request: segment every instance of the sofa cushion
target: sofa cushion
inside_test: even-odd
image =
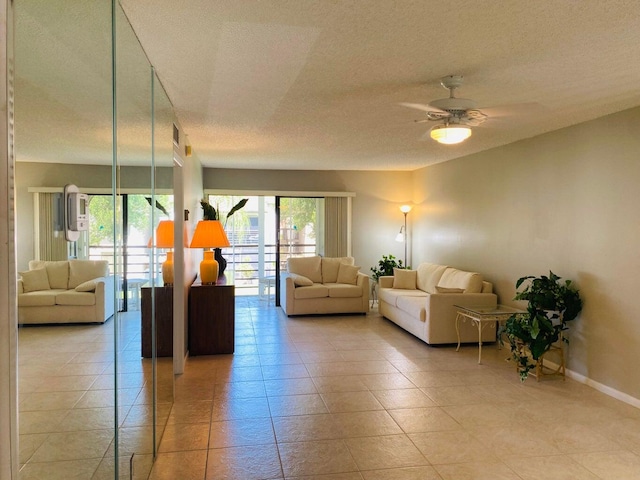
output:
[[[336,281],[333,283],[356,285],[357,283],[358,274],[360,270],[360,266],[348,265],[342,262],[339,267]]]
[[[42,267],[46,268],[49,281],[50,288],[55,289],[68,289],[69,271],[69,261],[47,261],[33,260],[29,262],[29,269],[43,268]]]
[[[108,262],[105,260],[98,260],[94,261],[88,260],[69,260],[69,280],[68,289],[74,289],[79,285],[85,282],[100,277],[108,276]]]
[[[437,293],[464,293],[464,289],[460,288],[450,288],[438,286],[436,286],[436,289]]]
[[[397,306],[397,301],[399,297],[415,297],[424,298],[430,295],[421,290],[404,290],[388,288],[380,288],[378,294],[379,300],[387,303],[393,306]]]
[[[75,291],[78,292],[94,292],[97,286],[97,283],[98,279],[93,279],[82,283],[79,285],[75,287]]]
[[[328,288],[328,296],[335,298],[357,298],[362,297],[363,293],[362,288],[358,286],[342,283],[333,283],[331,284],[325,284]]]
[[[354,265],[354,257],[322,257],[321,264],[322,279],[322,283],[336,283],[339,271],[340,264]]]
[[[460,288],[464,289],[464,293],[480,293],[482,289],[483,277],[479,273],[462,271],[452,268],[447,268],[443,274],[437,286],[448,288]]]
[[[394,276],[393,289],[400,289],[415,290],[416,286],[417,270],[408,270],[404,269],[394,268]]]
[[[317,283],[310,286],[299,287],[294,289],[294,299],[304,299],[321,298],[328,297],[329,293],[328,287],[322,284]]]
[[[295,286],[312,286],[313,282],[308,278],[304,276],[293,273],[290,274]]]
[[[401,310],[407,313],[413,317],[418,319],[422,322],[426,322],[426,311],[425,307],[426,305],[425,298],[417,296],[404,295],[397,298],[397,307]]]
[[[42,290],[18,295],[18,307],[45,306],[55,306],[55,301],[56,295],[63,292],[65,290]]]
[[[45,290],[50,290],[47,272],[45,268],[37,268],[37,269],[21,272],[20,273],[22,279],[23,287],[23,291],[26,293]]]
[[[427,263],[421,263],[417,269],[417,281],[416,279],[417,288],[429,293],[436,293],[436,287],[442,276],[442,275],[447,268],[447,266]]]
[[[74,290],[70,290],[57,294],[55,300],[57,305],[76,306],[90,306],[95,305],[96,296],[94,293],[82,292],[77,292]]]
[[[290,257],[287,261],[287,272],[293,273],[307,277],[314,283],[322,283],[321,262],[321,256],[312,256],[310,257]]]

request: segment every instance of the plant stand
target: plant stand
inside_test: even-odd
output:
[[[540,378],[547,376],[562,376],[563,382],[565,379],[565,368],[564,349],[561,343],[558,345],[554,345],[539,358],[536,363],[535,372],[530,374],[536,377],[536,381],[540,381]],[[557,362],[554,362],[555,367],[544,366],[544,360],[547,355],[554,356]]]

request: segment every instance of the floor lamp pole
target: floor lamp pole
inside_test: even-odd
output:
[[[407,238],[407,213],[409,212],[403,212],[404,216],[404,267],[406,268],[408,267],[407,262],[407,243],[408,239]]]

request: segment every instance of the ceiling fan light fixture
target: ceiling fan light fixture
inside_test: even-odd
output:
[[[431,138],[440,143],[449,145],[461,143],[462,142],[471,136],[472,132],[468,126],[458,125],[449,125],[443,124],[432,127],[430,134]]]

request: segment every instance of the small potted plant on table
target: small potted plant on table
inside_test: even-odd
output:
[[[568,343],[562,332],[568,328],[566,324],[577,317],[582,308],[582,302],[578,290],[574,289],[569,279],[560,283],[561,277],[550,272],[548,277],[544,276],[537,277],[531,276],[521,277],[516,283],[516,290],[521,287],[523,283],[527,282],[525,288],[517,293],[513,300],[528,300],[527,312],[512,315],[506,322],[500,332],[505,333],[510,344],[512,358],[516,363],[520,378],[524,383],[532,369],[539,375],[541,371],[543,356],[561,341]]]

